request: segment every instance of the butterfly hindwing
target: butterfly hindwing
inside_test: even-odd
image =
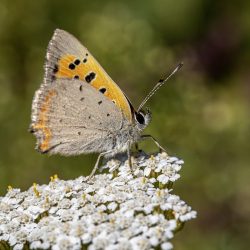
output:
[[[65,31],[57,29],[54,34],[49,44],[48,50],[47,52],[45,70],[46,70],[45,79],[45,84],[52,84],[57,79],[79,79],[80,81],[84,81],[89,84],[105,96],[111,101],[115,103],[123,113],[128,120],[132,121],[131,109],[127,99],[121,90],[118,86],[109,76],[95,59],[83,45],[74,37],[70,34]]]
[[[59,79],[54,81],[52,85],[43,86],[36,94],[33,104],[32,120],[31,129],[37,138],[37,147],[40,152],[48,152],[52,154],[59,153],[63,155],[71,155],[94,152],[103,152],[112,149],[115,143],[114,132],[120,130],[125,124],[126,120],[123,119],[123,115],[120,109],[101,93],[95,90],[92,86],[85,82],[79,80]]]

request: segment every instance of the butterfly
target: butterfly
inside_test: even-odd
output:
[[[164,80],[159,81],[145,99],[137,110],[133,106],[129,100],[123,92],[104,70],[90,53],[74,36],[63,30],[56,29],[49,43],[46,56],[44,81],[36,92],[33,99],[30,129],[37,139],[36,148],[40,153],[59,154],[66,156],[90,153],[100,153],[97,159],[95,166],[87,179],[91,179],[98,168],[101,157],[110,157],[122,152],[127,152],[130,167],[132,168],[132,164],[130,151],[132,146],[142,140],[147,138],[151,138],[161,150],[165,149],[150,135],[142,135],[142,131],[147,127],[151,120],[151,113],[148,109],[142,110],[143,106],[159,87],[163,85],[171,76],[181,68],[182,64],[179,64],[171,74]]]

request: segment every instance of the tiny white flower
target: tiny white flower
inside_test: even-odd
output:
[[[183,222],[196,218],[197,214],[196,211],[192,211],[191,212],[181,215],[180,215],[179,219],[181,219],[179,220]]]
[[[84,233],[81,237],[82,242],[85,244],[89,244],[91,242],[92,238],[90,234],[88,233]]]
[[[52,250],[56,250],[69,249],[75,250],[80,249],[81,245],[80,240],[79,238],[63,235],[59,236],[58,235],[56,243],[53,247],[52,245]]]
[[[13,248],[13,250],[22,250],[23,249],[23,245],[25,244],[18,243],[20,244],[16,244]]]
[[[171,157],[167,160],[170,160],[168,161],[172,163],[177,161],[180,160],[176,157]]]
[[[169,177],[163,174],[162,174],[158,176],[157,179],[160,183],[165,184],[167,184],[169,180]]]
[[[84,193],[89,194],[87,193],[91,193],[95,191],[95,188],[92,186],[90,186],[84,190]]]
[[[114,211],[117,207],[118,206],[117,203],[113,202],[112,201],[109,205],[108,203],[108,209],[112,211]]]
[[[150,174],[152,170],[151,168],[147,166],[144,170],[144,176],[148,177]]]
[[[111,184],[112,187],[119,186],[124,186],[125,184],[125,182],[121,181],[116,181],[112,183]]]
[[[153,204],[149,204],[144,207],[144,211],[146,214],[150,214],[153,210],[154,208]]]
[[[149,215],[148,218],[151,225],[152,223],[152,225],[157,223],[159,220],[159,216],[157,215]]]
[[[106,205],[102,204],[101,205],[97,207],[97,211],[101,212],[102,211],[106,211],[107,209]]]
[[[176,172],[180,171],[181,167],[182,168],[181,164],[179,164],[175,163],[177,164],[172,164],[172,167]]]
[[[149,241],[152,246],[155,247],[159,245],[159,239],[155,236],[154,236],[150,238]]]
[[[40,214],[45,211],[44,210],[44,209],[38,206],[35,206],[31,205],[31,207],[30,205],[26,211],[28,212],[28,215],[32,216],[34,219]]]
[[[102,232],[102,233],[93,239],[93,242],[92,249],[105,249],[106,245],[107,247],[109,243],[105,232]]]
[[[13,246],[17,244],[17,240],[14,234],[11,234],[9,237],[9,241],[8,239],[10,246]]]
[[[164,159],[160,160],[160,161],[157,166],[155,171],[158,172],[162,171],[162,169],[164,169],[168,164],[168,160]]]
[[[180,175],[179,174],[175,174],[175,175],[170,176],[169,180],[170,178],[170,181],[174,182],[180,178]]]
[[[172,204],[170,203],[163,203],[165,204],[161,204],[160,207],[163,211],[170,210],[172,208]]]
[[[173,246],[170,242],[166,242],[162,244],[161,245],[161,249],[164,250],[170,250],[174,247]]]
[[[150,243],[147,238],[146,238],[142,236],[138,236],[136,237],[135,237],[131,239],[130,240],[132,247],[133,250],[139,250],[146,249],[150,249]]]
[[[177,159],[176,164],[183,165],[184,163],[184,161],[182,160],[178,160]]]
[[[56,213],[59,208],[57,207],[51,207],[49,211],[50,214],[52,214]]]

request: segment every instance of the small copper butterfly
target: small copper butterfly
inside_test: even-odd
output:
[[[40,87],[35,93],[33,100],[30,130],[36,136],[37,140],[36,148],[42,153],[59,154],[67,156],[85,153],[100,153],[94,168],[89,178],[93,176],[98,167],[101,156],[109,157],[121,152],[127,152],[130,166],[132,166],[130,154],[131,146],[143,139],[147,138],[151,138],[161,150],[165,150],[151,135],[142,135],[142,132],[150,122],[151,118],[151,114],[149,110],[143,111],[142,108],[147,101],[159,87],[165,83],[175,72],[181,68],[182,64],[179,64],[171,74],[164,80],[158,82],[136,111],[130,101],[114,81],[109,76],[89,52],[75,37],[63,30],[56,29],[47,49],[44,80]]]

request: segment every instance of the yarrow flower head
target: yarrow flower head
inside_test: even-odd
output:
[[[172,186],[175,181],[180,178],[179,172],[184,162],[175,157],[170,157],[165,153],[160,153],[153,156],[148,156],[143,153],[133,159],[134,171],[132,175],[127,161],[109,160],[101,170],[108,172],[95,175],[91,181],[86,182],[86,177],[82,176],[74,180],[60,180],[57,175],[52,177],[48,185],[41,185],[35,184],[26,191],[9,187],[6,195],[0,198],[0,246],[12,248],[16,250],[21,249],[25,246],[31,249],[50,249],[54,250],[69,249],[80,249],[84,247],[91,250],[98,249],[122,250],[129,249],[172,249],[171,240],[176,232],[181,229],[185,222],[196,217],[196,212],[176,195],[172,194]]]

